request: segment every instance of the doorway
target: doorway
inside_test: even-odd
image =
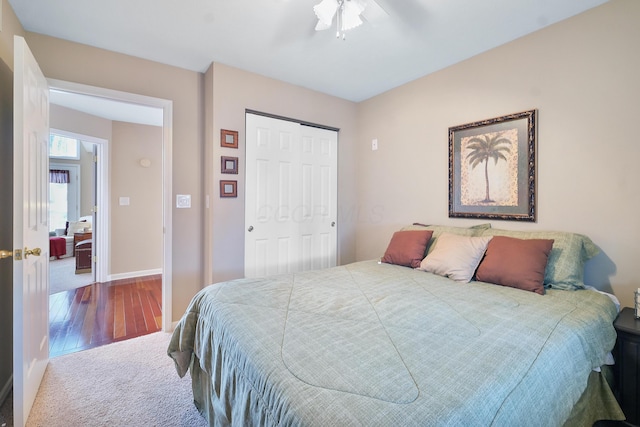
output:
[[[83,195],[84,186],[92,189],[93,185],[86,185],[86,180],[92,178],[91,170],[87,171],[86,161],[82,162],[80,157],[86,153],[79,153],[77,160],[71,160],[64,162],[59,158],[53,157],[50,151],[49,178],[49,233],[50,237],[49,284],[49,295],[94,283],[95,268],[81,274],[76,274],[76,257],[75,248],[76,242],[88,240],[94,241],[92,228],[93,220],[92,210],[94,194]]]
[[[62,123],[52,123],[50,134],[50,148],[49,212],[50,254],[50,294],[83,286],[99,281],[105,281],[108,258],[98,251],[96,243],[109,237],[108,228],[101,227],[94,229],[94,224],[106,223],[103,217],[107,211],[96,211],[96,206],[103,204],[108,192],[108,177],[102,164],[103,158],[108,158],[109,149],[108,140],[97,137],[55,128]],[[84,264],[82,271],[78,270],[76,247],[77,243],[91,241],[82,247],[90,247],[89,251],[83,250],[84,261],[90,260],[89,269]],[[51,102],[53,111],[58,106]]]
[[[56,98],[63,98],[66,106],[93,115],[99,115],[98,111],[109,110],[113,113],[135,115],[139,117],[130,120],[150,124],[149,120],[158,120],[161,127],[162,153],[158,166],[161,166],[161,208],[162,212],[161,225],[162,230],[161,243],[161,251],[162,265],[161,270],[162,314],[162,330],[171,330],[171,302],[172,290],[171,275],[172,271],[171,256],[172,240],[171,242],[172,195],[172,101],[63,81],[49,79],[50,91],[56,93]],[[98,163],[98,175],[102,177],[103,190],[97,192],[98,213],[103,213],[102,220],[98,217],[93,227],[97,237],[95,250],[99,255],[96,265],[96,281],[103,282],[114,279],[109,273],[110,257],[109,224],[107,216],[110,211],[110,203],[109,172],[110,168],[109,163],[108,144],[96,144],[104,150]],[[124,121],[128,120],[119,116],[110,120]]]

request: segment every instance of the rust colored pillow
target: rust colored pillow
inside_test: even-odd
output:
[[[531,291],[542,295],[544,291],[544,284],[545,270],[549,254],[551,251],[554,240],[548,239],[520,239],[502,236],[494,236],[487,246],[486,253],[476,272],[476,280]]]
[[[384,255],[381,260],[381,262],[417,268],[424,257],[427,245],[433,233],[433,230],[409,230],[407,231],[398,231],[394,233]]]

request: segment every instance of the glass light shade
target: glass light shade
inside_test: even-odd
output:
[[[313,9],[319,21],[317,27],[316,25],[316,30],[326,29],[330,28],[334,17],[338,9],[339,5],[338,0],[322,0],[319,4],[315,5]]]
[[[349,30],[355,28],[364,22],[360,19],[360,14],[364,11],[365,7],[365,3],[359,0],[348,0],[344,2],[342,13],[342,31]]]
[[[328,25],[324,22],[320,20],[318,20],[315,30],[318,31],[326,30],[331,28],[331,24]]]

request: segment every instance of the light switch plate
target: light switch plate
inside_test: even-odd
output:
[[[191,196],[189,195],[177,195],[176,198],[176,207],[179,208],[190,208],[191,206]]]

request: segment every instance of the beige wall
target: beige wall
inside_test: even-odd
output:
[[[24,37],[25,32],[22,26],[18,20],[11,6],[7,0],[0,0],[2,3],[2,31],[0,31],[0,57],[13,71],[14,34]]]
[[[112,121],[79,111],[58,105],[51,104],[50,109],[50,126],[51,128],[99,138],[110,141],[112,137]]]
[[[173,149],[172,153],[173,167],[173,217],[172,230],[173,250],[172,261],[173,305],[171,317],[174,321],[180,318],[193,295],[203,286],[203,263],[202,259],[203,235],[203,184],[202,180],[203,136],[202,130],[203,78],[202,74],[137,58],[33,33],[27,33],[26,39],[45,76],[51,78],[165,99],[173,101]],[[192,209],[175,209],[175,194],[190,194],[192,198]]]
[[[205,163],[207,185],[205,190],[210,199],[210,208],[206,213],[206,221],[210,221],[208,245],[205,258],[211,262],[207,267],[206,280],[211,283],[244,276],[244,203],[245,109],[253,110],[303,121],[339,128],[338,152],[338,174],[339,178],[338,203],[338,245],[339,263],[347,263],[355,260],[354,219],[349,214],[355,210],[356,184],[353,166],[355,162],[356,120],[357,104],[220,64],[213,64],[205,75],[206,99],[210,99],[212,104],[206,107],[207,153]],[[232,199],[219,197],[219,179],[234,179],[220,173],[220,159],[222,155],[239,157],[238,198]],[[220,129],[239,130],[239,149],[220,148]]]
[[[479,221],[448,219],[448,127],[531,109],[538,109],[537,192],[538,222],[532,223],[493,221],[493,227],[528,230],[561,230],[587,234],[603,251],[587,264],[585,282],[614,292],[625,306],[632,305],[633,290],[639,287],[637,264],[639,258],[640,224],[637,217],[640,207],[638,194],[640,146],[635,135],[635,124],[640,116],[640,56],[637,52],[640,38],[640,2],[633,0],[613,0],[597,8],[361,103],[359,110],[358,152],[359,204],[376,215],[361,218],[357,227],[357,259],[376,258],[383,253],[393,231],[406,224],[416,221],[466,226]],[[379,138],[380,151],[372,152],[369,147],[371,138]]]
[[[113,121],[113,141],[111,149],[110,177],[111,187],[111,196],[110,200],[111,210],[110,224],[111,256],[110,274],[119,274],[152,270],[160,270],[162,266],[162,250],[163,246],[162,217],[162,128],[158,127]],[[129,206],[120,206],[119,201],[120,197],[127,197],[131,200]],[[139,163],[142,158],[150,160],[150,167],[144,167]]]

